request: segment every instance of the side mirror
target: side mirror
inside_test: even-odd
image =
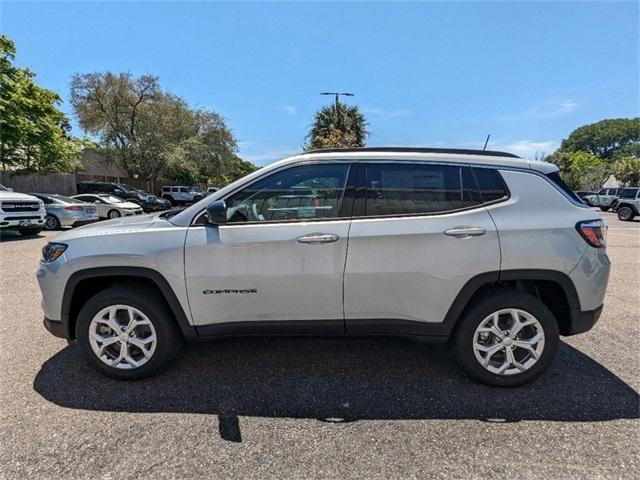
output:
[[[208,205],[206,209],[207,219],[207,223],[213,225],[222,225],[227,223],[227,210],[226,203],[222,200],[216,200]]]

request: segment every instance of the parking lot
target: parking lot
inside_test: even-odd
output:
[[[46,232],[34,239],[8,233],[0,244],[0,401],[0,478],[132,478],[151,476],[159,478],[337,478],[513,477],[526,478],[633,478],[640,469],[639,389],[640,385],[640,221],[619,222],[614,214],[598,212],[608,223],[608,252],[613,264],[603,315],[593,331],[563,340],[553,367],[539,380],[518,389],[500,389],[474,383],[456,366],[445,345],[427,345],[403,338],[237,338],[187,345],[180,359],[162,375],[138,382],[120,382],[103,377],[83,364],[76,347],[49,335],[42,326],[40,294],[34,274],[42,246],[56,232]]]

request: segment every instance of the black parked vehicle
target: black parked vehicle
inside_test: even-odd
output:
[[[137,204],[141,206],[145,212],[162,211],[169,209],[171,205],[168,201],[159,198],[149,193],[137,189],[129,185],[109,182],[82,182],[77,184],[77,188],[78,194],[109,194],[117,197]]]

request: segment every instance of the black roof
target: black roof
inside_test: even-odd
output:
[[[359,148],[340,148],[318,149],[307,151],[303,154],[316,153],[364,152],[377,152],[400,153],[429,153],[452,154],[481,155],[486,156],[493,156],[515,158],[521,157],[511,153],[498,151],[450,148],[413,147],[361,147]]]

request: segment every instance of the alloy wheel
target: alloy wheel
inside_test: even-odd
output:
[[[58,223],[56,218],[55,217],[51,215],[47,215],[45,220],[44,227],[44,228],[48,230],[52,230],[56,228]]]
[[[498,375],[512,375],[521,373],[528,370],[536,363],[543,353],[545,344],[544,331],[540,322],[532,314],[520,309],[511,308],[496,311],[485,318],[476,329],[473,339],[473,348],[476,359],[484,369]]]
[[[138,368],[145,364],[153,357],[157,344],[157,338],[155,329],[152,323],[146,315],[135,307],[124,305],[113,305],[103,309],[94,316],[89,327],[89,343],[94,353],[102,362],[111,367],[119,369],[129,369]]]

